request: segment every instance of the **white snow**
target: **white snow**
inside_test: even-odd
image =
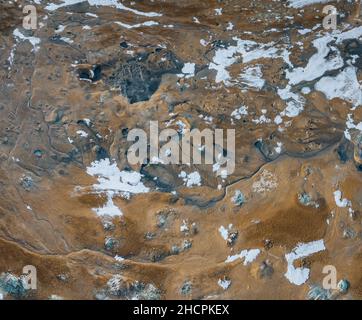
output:
[[[19,31],[20,30],[16,28],[13,32],[14,37],[22,41],[29,41],[32,45],[35,51],[39,50],[38,49],[38,45],[39,45],[41,41],[40,38],[34,37],[29,36],[31,37],[26,36]]]
[[[189,230],[187,223],[184,219],[183,222],[181,226],[180,227],[180,232],[188,232]]]
[[[321,4],[330,2],[333,0],[289,0],[289,6],[295,8],[302,8],[302,7],[314,4]]]
[[[304,35],[311,32],[312,30],[308,28],[304,28],[306,29],[299,29],[298,32],[299,33],[302,35]]]
[[[362,122],[361,122],[356,125],[354,124],[354,120],[352,118],[352,114],[348,114],[347,117],[346,125],[346,129],[344,133],[346,139],[351,140],[351,136],[349,132],[349,129],[356,129],[360,131],[362,131]]]
[[[343,198],[342,200],[342,192],[339,190],[338,190],[333,193],[335,201],[337,206],[343,208],[351,205],[351,202],[347,199]]]
[[[216,15],[222,15],[222,13],[223,9],[221,8],[216,8],[215,10],[214,8],[215,14]]]
[[[107,192],[107,201],[105,205],[103,207],[91,209],[99,216],[106,216],[104,215],[113,216],[122,216],[123,214],[121,210],[114,204],[113,200],[114,192],[111,191]]]
[[[289,57],[289,53],[283,49],[277,48],[273,42],[265,44],[261,44],[254,41],[248,40],[243,40],[233,36],[233,40],[236,41],[236,45],[225,48],[221,48],[216,51],[212,61],[209,65],[209,69],[217,70],[215,81],[217,83],[223,82],[227,85],[230,85],[230,74],[226,69],[236,62],[240,56],[242,58],[242,62],[245,64],[261,58],[282,58],[290,65]]]
[[[9,64],[9,68],[8,68],[10,71],[12,64],[13,66],[15,53],[16,46],[14,45],[11,50],[10,53],[8,60]]]
[[[64,31],[66,27],[67,26],[62,25],[58,25],[57,30],[56,28],[55,33],[60,33]]]
[[[117,254],[114,258],[117,262],[121,262],[125,260],[124,258],[118,255]]]
[[[229,231],[231,230],[232,226],[232,224],[229,224],[228,228],[223,227],[225,226],[220,226],[219,231],[219,232],[221,236],[224,240],[227,240],[229,236]]]
[[[176,123],[176,124],[178,127],[178,132],[183,135],[185,134],[185,130],[187,129],[187,125],[181,120],[178,120]]]
[[[200,22],[198,18],[197,17],[193,17],[193,21],[198,24],[200,24]]]
[[[180,175],[179,173],[179,177],[183,179],[185,185],[190,188],[190,187],[195,186],[201,186],[201,178],[200,174],[196,171],[188,174],[184,171],[181,171]]]
[[[92,176],[97,177],[98,183],[93,185],[93,189],[97,192],[107,194],[107,201],[104,207],[92,209],[100,216],[104,215],[117,216],[122,215],[122,211],[113,203],[113,196],[122,195],[128,198],[132,194],[145,193],[149,192],[149,188],[145,187],[141,181],[142,175],[134,171],[120,171],[116,163],[111,163],[109,158],[93,162],[90,167],[87,167],[87,173]]]
[[[265,82],[266,81],[262,78],[263,76],[260,65],[255,66],[246,68],[240,76],[241,81],[239,82],[250,87],[260,90],[264,86]]]
[[[230,256],[228,256],[225,262],[226,263],[230,263],[235,261],[238,259],[244,259],[244,263],[242,264],[246,265],[250,263],[255,260],[260,253],[261,252],[260,249],[251,249],[249,250],[243,250],[238,254]]]
[[[274,123],[278,125],[282,123],[283,121],[282,117],[279,115],[277,115],[274,119]]]
[[[279,155],[282,151],[282,147],[284,145],[280,142],[277,142],[277,147],[274,148],[275,152],[277,152]]]
[[[60,8],[80,3],[84,2],[88,2],[90,6],[107,6],[114,7],[120,10],[127,11],[131,12],[137,15],[145,16],[150,17],[158,17],[162,16],[162,14],[153,12],[142,12],[132,8],[127,7],[120,2],[121,1],[113,0],[61,0],[63,1],[59,4],[50,3],[44,8],[49,11],[54,11]]]
[[[69,44],[72,44],[74,41],[71,39],[67,37],[62,37],[59,39]]]
[[[149,27],[157,25],[159,25],[159,23],[155,21],[148,21],[141,23],[133,25],[126,24],[118,21],[113,22],[123,27],[128,29],[139,28],[145,26],[145,27]]]
[[[228,22],[228,24],[226,30],[228,31],[232,31],[234,27],[234,26],[232,22]]]
[[[317,51],[316,53],[312,55],[305,67],[292,68],[291,70],[286,70],[286,79],[290,81],[284,89],[279,88],[278,93],[281,98],[286,101],[287,105],[286,109],[281,114],[282,116],[295,117],[299,115],[303,110],[305,102],[304,98],[293,90],[292,86],[299,84],[306,81],[312,81],[322,77],[326,72],[340,69],[344,66],[344,62],[338,49],[335,45],[340,43],[344,40],[356,38],[362,36],[362,27],[358,27],[347,31],[335,31],[326,34],[316,39],[312,42]],[[356,69],[353,67],[348,67],[334,78],[330,77],[321,78],[314,88],[326,94],[328,100],[337,97],[349,101],[355,105],[361,104],[362,99],[361,86],[358,82],[356,76]],[[308,90],[301,93],[308,94]]]
[[[201,45],[206,47],[208,44],[208,42],[206,40],[202,39],[200,39],[200,43]]]
[[[185,63],[183,67],[181,72],[187,77],[185,78],[193,77],[195,73],[195,63]]]
[[[323,239],[307,243],[299,243],[292,251],[292,252],[285,255],[286,260],[288,265],[287,267],[287,271],[284,275],[291,283],[296,285],[300,285],[306,282],[309,277],[310,269],[301,267],[295,268],[294,265],[294,261],[300,258],[309,256],[315,253],[322,251],[326,249],[324,243]]]
[[[260,117],[256,119],[252,119],[252,122],[256,124],[260,124],[271,123],[271,119],[268,118],[264,115],[266,114],[263,114],[259,116]]]
[[[123,193],[125,192],[131,194],[145,193],[149,192],[149,188],[145,187],[141,180],[142,176],[140,173],[133,171],[120,171],[118,167],[116,162],[112,163],[111,164],[110,159],[101,159],[103,160],[93,162],[90,167],[87,167],[87,172],[89,175],[97,177],[98,184],[93,185],[95,190],[101,192],[105,192],[112,191],[116,193]]]
[[[231,283],[231,280],[221,279],[218,280],[218,285],[225,290],[226,290],[230,287]]]
[[[350,102],[353,106],[357,106],[362,105],[362,85],[358,82],[357,75],[357,70],[354,66],[350,66],[346,68],[335,77],[324,77],[318,81],[315,85],[315,89],[324,93],[329,100],[335,98],[339,98],[346,101]]]
[[[291,118],[297,116],[304,110],[304,106],[305,100],[303,97],[296,93],[292,92],[292,88],[289,84],[283,89],[278,89],[278,95],[279,95],[281,99],[285,100],[287,105],[284,111],[280,112],[281,116],[286,116]]]
[[[82,130],[78,130],[76,133],[81,137],[86,138],[88,137],[88,133]]]
[[[307,95],[311,92],[311,89],[308,87],[303,87],[301,90],[302,94]]]
[[[85,15],[95,18],[98,18],[98,15],[91,13],[85,13]]]
[[[236,118],[234,119],[240,120],[243,115],[248,115],[248,107],[243,105],[240,108],[236,109],[231,113],[231,117]]]
[[[336,70],[344,66],[344,62],[337,48],[330,43],[336,41],[337,44],[342,42],[344,40],[356,38],[360,37],[362,34],[362,27],[358,27],[344,32],[336,31],[325,35],[316,39],[312,42],[317,51],[309,60],[305,67],[294,68],[292,71],[286,70],[286,77],[291,85],[295,85],[304,81],[312,81],[324,75],[327,71]],[[329,55],[331,51],[333,54]]]

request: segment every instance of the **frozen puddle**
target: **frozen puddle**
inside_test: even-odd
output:
[[[309,277],[310,269],[301,267],[295,268],[294,265],[295,260],[312,255],[313,254],[322,251],[326,249],[324,243],[323,239],[307,243],[299,243],[292,251],[292,252],[285,255],[286,260],[288,264],[287,268],[287,272],[283,275],[293,284],[297,285],[301,285],[307,281]]]
[[[106,215],[115,216],[123,214],[120,209],[113,204],[113,197],[119,195],[123,196],[125,198],[129,198],[133,194],[146,193],[150,191],[141,181],[142,176],[140,173],[133,171],[120,171],[116,163],[117,162],[111,163],[109,158],[93,162],[87,169],[87,174],[97,178],[98,183],[93,185],[94,190],[99,193],[105,193],[107,196],[107,203],[101,208],[93,209],[99,216]]]

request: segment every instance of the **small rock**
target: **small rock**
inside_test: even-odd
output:
[[[180,289],[180,293],[183,295],[190,295],[192,292],[192,283],[189,281],[185,281]]]
[[[350,227],[346,227],[345,229],[344,227],[343,234],[343,238],[346,239],[352,239],[356,236],[356,232],[351,228]]]
[[[102,222],[104,230],[107,231],[111,231],[115,229],[115,226],[111,220],[107,218],[104,218]]]
[[[146,232],[146,234],[144,236],[145,240],[151,240],[155,238],[156,234],[152,232]]]
[[[191,234],[194,235],[198,233],[198,227],[196,223],[194,223],[196,222],[192,223],[191,228]]]
[[[115,246],[117,243],[117,242],[114,238],[110,237],[107,237],[105,240],[105,246],[106,250],[111,251],[109,250],[113,250]]]
[[[34,183],[32,177],[25,175],[23,175],[20,179],[20,184],[25,190],[30,191],[33,187]]]
[[[189,240],[185,240],[184,239],[183,244],[182,246],[183,250],[187,250],[191,248],[192,246],[192,242]]]
[[[157,225],[159,228],[163,228],[166,225],[167,221],[167,216],[166,216],[162,214],[161,214],[157,216]]]
[[[264,247],[266,250],[270,250],[273,246],[273,241],[268,239],[265,239],[264,242]]]
[[[229,232],[227,240],[227,245],[229,246],[233,246],[238,236],[238,231],[233,231],[235,232]]]
[[[69,277],[67,274],[59,274],[56,276],[58,280],[65,282],[68,281]]]
[[[187,234],[188,234],[189,230],[188,224],[186,220],[183,220],[183,222],[181,226],[180,227],[180,232]]]
[[[260,265],[259,270],[260,276],[263,278],[267,277],[271,277],[274,272],[274,270],[269,261],[267,260],[268,261],[263,261]]]
[[[180,249],[177,245],[173,245],[171,248],[171,253],[172,255],[176,255],[180,253]]]

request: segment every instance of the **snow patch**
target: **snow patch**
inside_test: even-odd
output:
[[[301,267],[295,268],[294,265],[294,261],[300,258],[309,256],[315,253],[322,251],[326,249],[324,243],[323,239],[321,240],[315,241],[307,243],[299,243],[292,251],[292,252],[285,255],[286,260],[288,264],[287,268],[287,272],[283,275],[293,284],[297,285],[301,285],[307,281],[309,277],[310,269]]]
[[[337,206],[343,208],[349,206],[351,206],[351,201],[348,201],[350,200],[343,198],[342,200],[342,192],[339,190],[338,190],[333,193],[335,201]]]
[[[29,37],[24,35],[24,34],[19,31],[19,29],[15,29],[13,32],[14,37],[15,37],[21,41],[29,41],[33,47],[36,52],[39,48],[38,45],[39,45],[41,41],[40,38],[34,37],[29,36]]]
[[[179,173],[179,177],[183,179],[185,185],[189,188],[190,188],[193,186],[201,186],[201,178],[200,174],[196,171],[188,174],[184,171],[181,171],[180,175]]]
[[[59,4],[50,3],[44,8],[49,11],[54,11],[59,9],[60,8],[73,5],[80,3],[87,2],[91,6],[107,6],[114,7],[120,10],[127,11],[131,12],[137,15],[151,17],[158,17],[162,16],[162,14],[153,12],[142,12],[132,8],[127,7],[120,2],[121,1],[113,0],[61,0],[63,1]]]
[[[238,259],[244,259],[244,263],[242,264],[246,265],[254,261],[260,253],[261,252],[260,249],[252,249],[248,250],[243,250],[238,254],[230,256],[228,256],[225,262],[226,263],[230,263],[235,261]]]
[[[231,280],[223,279],[219,279],[218,281],[218,285],[225,290],[226,290],[230,287],[231,283]]]
[[[315,89],[324,93],[326,97],[330,100],[334,98],[339,98],[346,101],[350,102],[354,107],[362,105],[362,85],[358,82],[357,75],[357,70],[354,66],[350,66],[346,68],[335,77],[324,77],[318,81],[315,85]]]

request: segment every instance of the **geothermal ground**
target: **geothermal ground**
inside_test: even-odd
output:
[[[298,0],[142,1],[98,0],[0,1],[0,299],[362,299],[362,24],[359,1]],[[167,150],[162,148],[158,157],[147,156],[142,164],[128,162],[128,150],[134,143],[128,138],[134,128],[142,129],[150,136],[150,121],[157,121],[159,130],[169,129],[183,154],[181,140],[190,129],[224,130],[220,153],[210,164],[168,164],[163,160]],[[323,7],[334,5],[337,12],[336,28],[327,29]],[[30,30],[23,21],[25,4],[36,9],[36,27]],[[29,287],[22,267],[31,265],[36,268],[36,289]],[[235,169],[226,173],[219,162],[230,151],[235,158]],[[235,148],[227,143],[226,130],[235,130]],[[196,145],[201,157],[205,155],[203,145]],[[330,287],[325,285],[328,275]]]

